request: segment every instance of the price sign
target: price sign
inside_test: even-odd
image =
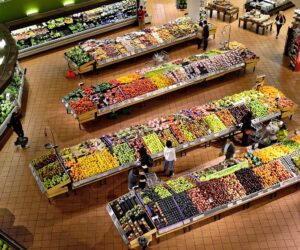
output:
[[[204,214],[202,214],[198,216],[193,218],[193,221],[196,221],[204,217]]]
[[[229,208],[233,207],[233,203],[231,203],[226,206]]]

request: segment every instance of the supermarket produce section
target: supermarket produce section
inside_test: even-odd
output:
[[[167,140],[171,140],[177,152],[185,150],[189,148],[204,144],[216,139],[230,135],[239,130],[243,116],[250,110],[254,116],[252,123],[255,124],[270,120],[276,117],[283,116],[287,113],[291,115],[298,107],[294,102],[289,99],[281,92],[274,87],[270,86],[263,86],[256,90],[249,90],[219,99],[203,105],[181,110],[174,114],[167,116],[158,118],[151,120],[144,124],[138,124],[121,130],[117,132],[104,135],[98,138],[91,139],[74,146],[60,150],[58,154],[50,153],[32,161],[30,167],[34,176],[42,191],[46,193],[49,198],[68,191],[66,184],[71,183],[72,188],[75,189],[121,172],[126,171],[130,168],[138,164],[139,155],[138,150],[141,146],[145,146],[148,152],[155,159],[159,159],[163,156],[162,152]],[[278,103],[274,100],[279,96],[281,96]]]
[[[76,118],[80,124],[96,119],[97,117],[123,108],[185,87],[204,82],[231,72],[247,68],[248,60],[255,61],[260,60],[255,54],[246,48],[238,48],[225,51],[215,49],[205,53],[191,56],[188,58],[179,59],[154,67],[142,69],[127,75],[88,87],[78,88],[73,91],[62,98],[62,102],[65,106],[68,112]]]
[[[299,163],[300,155],[300,136],[297,135],[281,144],[275,144],[266,148],[260,149],[238,156],[239,163],[234,161],[226,163],[222,163],[200,170],[196,170],[180,177],[166,181],[138,192],[131,192],[111,202],[107,206],[107,210],[112,220],[119,232],[125,244],[130,248],[134,248],[138,246],[136,239],[142,236],[151,241],[154,234],[158,238],[174,231],[188,227],[195,223],[220,214],[223,212],[239,206],[273,193],[288,186],[299,183],[300,179],[300,167]],[[153,232],[153,226],[155,226],[155,232]]]

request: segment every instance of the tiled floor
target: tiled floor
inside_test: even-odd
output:
[[[71,193],[69,197],[63,196],[56,198],[53,204],[49,204],[47,199],[41,195],[28,167],[29,161],[43,153],[43,144],[50,140],[43,135],[45,127],[51,128],[60,147],[70,146],[85,139],[97,136],[145,121],[158,115],[171,113],[182,108],[205,102],[252,87],[257,74],[266,74],[268,83],[273,84],[295,101],[300,103],[299,89],[300,75],[291,71],[288,66],[288,60],[282,56],[288,24],[284,26],[278,40],[275,39],[274,28],[273,33],[262,36],[238,27],[238,21],[231,23],[232,29],[232,39],[243,43],[262,57],[255,72],[239,76],[234,74],[206,83],[201,86],[196,86],[149,101],[143,105],[135,106],[131,115],[121,117],[113,121],[103,118],[96,123],[86,125],[85,130],[79,130],[77,122],[67,115],[60,101],[61,96],[74,88],[81,80],[88,84],[113,78],[142,67],[151,63],[151,55],[126,62],[102,70],[97,74],[84,75],[83,79],[69,80],[64,77],[67,67],[63,55],[67,47],[27,59],[21,61],[21,65],[27,68],[27,88],[24,107],[24,127],[30,141],[30,149],[23,151],[15,151],[13,144],[16,137],[12,134],[0,153],[0,227],[30,249],[127,249],[105,210],[107,202],[126,192],[127,177],[125,173],[109,179],[106,185],[93,184],[77,191],[77,195]],[[236,209],[217,222],[209,221],[194,226],[193,230],[184,234],[180,231],[162,239],[159,244],[153,242],[150,249],[300,249],[300,188],[291,187],[281,192],[275,200],[265,199],[256,202],[247,210]],[[176,172],[180,172],[215,158],[219,152],[218,144],[209,148],[193,150],[176,162]],[[185,13],[175,10],[175,0],[150,0],[149,9],[153,16],[153,25],[162,24]],[[198,52],[195,44],[191,42],[168,50],[171,59],[184,57]],[[211,20],[218,25],[217,38],[209,43],[210,48],[218,47],[222,40],[221,29],[226,23],[214,19]],[[288,124],[291,129],[300,127],[300,116],[299,111]],[[110,34],[106,36],[115,36],[137,28],[127,28]],[[290,23],[293,9],[286,11],[287,23]],[[242,8],[241,0],[233,0]]]

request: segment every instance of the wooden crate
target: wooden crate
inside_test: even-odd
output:
[[[153,237],[151,236],[154,235],[156,233],[156,229],[155,228],[145,234],[143,236],[150,242],[151,242]],[[139,247],[138,239],[139,238],[135,239],[130,242],[129,242],[128,246],[131,250],[132,249]]]
[[[78,122],[80,123],[84,123],[90,121],[95,120],[95,114],[97,114],[97,108],[96,108],[92,110],[84,113],[80,115],[77,115]]]
[[[72,182],[70,181],[72,180],[68,179],[64,181],[59,184],[58,185],[46,190],[46,195],[48,198],[52,198],[56,196],[61,194],[69,192],[68,191],[68,187],[65,186]]]

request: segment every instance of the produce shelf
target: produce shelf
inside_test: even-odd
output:
[[[108,66],[120,62],[141,56],[159,50],[182,43],[192,40],[197,38],[197,35],[194,29],[185,34],[178,37],[174,37],[171,39],[151,45],[147,44],[143,49],[143,47],[137,48],[131,51],[127,51],[127,53],[122,53],[114,56],[110,56],[103,60],[90,59],[89,63],[84,63],[83,65],[79,65],[75,62],[68,56],[68,52],[66,52],[64,57],[68,63],[68,67],[78,74],[82,74]],[[216,32],[217,28],[214,24],[209,24],[210,34],[211,36],[215,37]],[[92,47],[88,45],[89,41],[86,42],[79,44],[79,48],[86,52],[82,47]],[[102,43],[105,41],[98,40],[92,40],[92,43]],[[197,24],[187,18],[182,18],[182,20],[189,20],[193,25],[197,26]],[[89,52],[89,58],[96,52]],[[97,46],[92,48],[96,50],[102,48]],[[117,37],[114,41],[118,41],[122,37]],[[174,22],[181,21],[181,19],[178,19]],[[124,36],[133,35],[130,33]],[[158,27],[152,27],[149,29],[156,28]]]
[[[103,115],[108,114],[133,105],[180,89],[186,87],[214,79],[236,71],[246,70],[249,60],[240,54],[240,50],[236,49],[225,51],[214,49],[208,52],[183,59],[179,59],[156,67],[147,68],[136,71],[133,75],[137,74],[153,88],[143,92],[134,93],[134,97],[130,98],[125,95],[123,100],[119,100],[117,99],[110,103],[105,102],[107,94],[114,90],[112,88],[125,88],[134,84],[139,84],[139,81],[131,80],[128,85],[120,83],[116,86],[112,85],[106,92],[98,92],[94,90],[103,84],[109,84],[114,81],[118,81],[119,78],[110,80],[106,83],[102,83],[95,86],[88,87],[84,87],[80,89],[76,89],[62,98],[62,103],[70,114],[76,119],[77,119],[80,125],[86,122],[92,121]],[[70,104],[75,101],[76,102],[88,97],[97,109],[93,109],[93,111],[86,111],[83,114],[77,115],[75,110],[71,108]],[[167,71],[161,74],[167,80],[173,82],[168,86],[157,86],[157,83],[148,75],[162,71]],[[215,62],[217,65],[213,70],[208,67],[211,62]],[[87,94],[83,91],[86,89],[91,89],[92,93]],[[251,59],[251,63],[252,65],[254,60],[256,65],[259,59]],[[81,98],[73,94],[76,92],[81,93]],[[131,74],[123,76],[124,79]],[[180,74],[178,79],[176,74]],[[252,55],[253,52],[247,51]],[[207,64],[208,66],[199,66]],[[79,107],[82,106],[78,103]]]
[[[203,212],[185,219],[174,224],[170,225],[160,228],[156,228],[156,234],[155,235],[157,239],[161,237],[165,236],[171,233],[190,226],[201,221],[221,214],[225,212],[245,204],[248,204],[253,201],[274,193],[289,186],[293,185],[300,182],[300,176],[292,172],[288,166],[284,164],[282,166],[288,175],[285,180],[279,181],[273,185],[263,188],[258,191],[242,196],[241,198],[235,199],[222,205],[207,210]],[[158,218],[152,214],[147,205],[144,204],[142,199],[139,194],[139,192],[136,192],[137,200],[144,208],[153,222],[156,227],[155,221]],[[271,162],[260,165],[252,168],[258,168],[266,164],[270,164],[279,160],[284,161],[282,160],[287,159],[299,153],[300,150],[296,150],[295,152],[286,155],[278,159],[272,160]],[[191,173],[201,169],[203,170],[203,167],[197,167],[196,169],[190,170],[190,174],[184,174],[179,177],[191,175]],[[114,222],[115,223],[116,218],[110,211],[109,214]],[[247,166],[241,166],[241,168],[236,168],[236,172],[237,171],[242,168],[249,168],[248,164]],[[122,237],[122,231],[117,227]],[[177,205],[177,207],[182,214],[183,209],[182,211]],[[150,199],[150,203],[155,202]],[[229,173],[224,176],[230,176]],[[197,185],[201,185],[200,181]],[[215,166],[208,167],[208,169]],[[238,164],[244,164],[243,162]],[[133,192],[130,194],[133,195]],[[224,169],[220,171],[224,171]],[[174,193],[173,196],[174,199]]]
[[[281,93],[272,86],[264,86],[256,90],[250,90],[220,99],[201,106],[197,106],[182,110],[172,115],[162,117],[112,133],[96,138],[87,140],[77,145],[63,149],[58,154],[58,158],[68,174],[72,182],[71,187],[75,189],[128,170],[133,167],[139,164],[137,152],[142,145],[145,146],[154,160],[158,160],[163,158],[163,153],[164,141],[168,138],[174,141],[174,146],[177,153],[196,146],[209,145],[211,141],[238,133],[241,126],[241,119],[250,108],[254,107],[254,114],[261,117],[252,120],[254,124],[265,122],[281,115],[280,109],[271,106],[274,97],[280,93],[282,97],[281,106],[295,104]],[[268,104],[269,112],[259,99]]]
[[[84,31],[73,34],[53,40],[40,44],[27,48],[19,50],[19,53],[18,58],[20,59],[33,55],[43,52],[75,42],[94,36],[107,32],[127,26],[134,24],[136,20],[136,17],[129,17],[131,18],[124,19],[111,24],[103,25],[93,28],[85,30]]]
[[[0,123],[0,136],[2,136],[6,130],[7,128],[7,124],[9,123],[13,112],[18,112],[22,105],[22,99],[25,81],[25,73],[24,71],[20,66],[18,62],[16,65],[15,72],[16,75],[17,73],[20,77],[20,80],[18,90],[18,94],[14,101],[14,107],[10,112],[9,114],[2,123],[1,125]],[[10,86],[9,84],[8,87]]]

